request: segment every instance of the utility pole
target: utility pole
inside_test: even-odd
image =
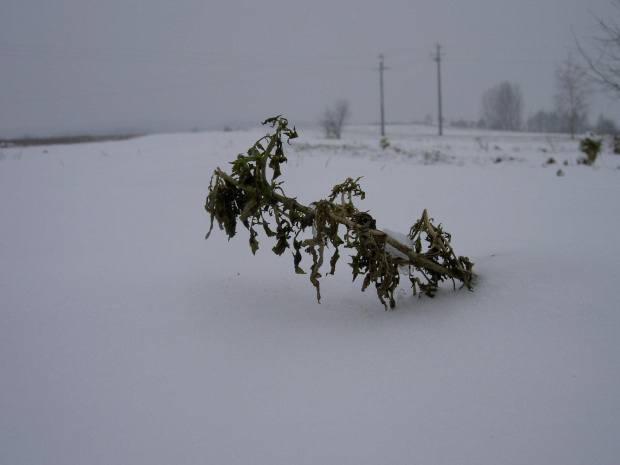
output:
[[[381,54],[379,55],[380,63],[379,67],[380,77],[380,100],[381,122],[381,136],[385,138],[385,122],[384,101],[384,93],[383,76],[383,72],[385,68],[383,60],[385,55]]]
[[[441,50],[441,46],[438,42],[436,45],[436,54],[433,58],[437,63],[437,68],[438,90],[438,111],[439,131],[439,135],[442,136],[443,134],[443,126],[442,105],[441,82],[441,56],[442,58]]]

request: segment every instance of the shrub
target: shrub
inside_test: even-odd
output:
[[[600,153],[602,148],[602,140],[594,134],[589,134],[588,136],[580,141],[580,149],[586,156],[586,158],[582,158],[577,161],[581,164],[592,165],[595,163],[597,157]]]

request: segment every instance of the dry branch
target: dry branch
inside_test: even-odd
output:
[[[380,301],[386,306],[395,307],[394,293],[400,281],[400,270],[405,269],[415,293],[419,290],[432,297],[437,290],[439,283],[447,279],[460,282],[471,291],[473,287],[473,265],[467,257],[457,256],[450,245],[451,236],[439,226],[433,226],[425,210],[408,235],[413,247],[403,244],[385,232],[377,230],[374,218],[366,212],[360,212],[353,202],[354,198],[364,199],[365,194],[356,180],[349,178],[343,183],[334,187],[328,199],[318,201],[306,206],[286,195],[277,179],[281,175],[280,164],[287,162],[283,149],[283,136],[289,139],[297,137],[296,128],[290,129],[286,119],[279,116],[267,120],[262,124],[269,124],[276,131],[258,140],[245,154],[240,154],[233,163],[232,174],[228,174],[219,168],[215,169],[210,185],[205,207],[210,216],[209,238],[215,220],[231,239],[235,234],[238,219],[250,231],[250,248],[254,254],[259,247],[256,228],[261,225],[267,237],[275,237],[276,243],[272,250],[279,256],[292,246],[295,271],[301,274],[306,272],[300,267],[303,249],[311,257],[310,280],[317,292],[317,299],[320,303],[320,279],[326,248],[333,248],[329,274],[334,274],[340,246],[354,250],[350,263],[354,281],[358,275],[364,276],[362,291],[374,282]],[[403,255],[397,256],[388,252],[388,244]],[[313,231],[311,237],[300,236],[309,228]],[[427,251],[422,252],[424,239]],[[275,222],[275,232],[270,226]]]

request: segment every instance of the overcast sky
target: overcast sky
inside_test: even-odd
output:
[[[372,123],[379,121],[379,54],[385,54],[385,109],[387,121],[407,122],[437,116],[436,63],[431,59],[436,43],[441,43],[444,118],[479,119],[482,92],[505,79],[519,84],[524,92],[526,118],[540,109],[553,108],[554,70],[574,45],[573,34],[582,40],[596,33],[594,14],[604,17],[614,12],[610,0],[149,0],[0,0],[0,137],[52,135],[152,129],[191,130],[255,123],[281,112],[298,126],[316,122],[326,107],[341,98],[349,100],[353,122]],[[620,105],[597,96],[591,110],[591,122],[602,113],[620,120]]]

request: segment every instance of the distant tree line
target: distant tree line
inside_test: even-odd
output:
[[[571,124],[566,115],[560,115],[555,111],[547,111],[541,110],[526,120],[524,126],[518,130],[533,132],[558,133],[571,133]],[[615,121],[602,115],[600,115],[594,125],[590,124],[587,117],[578,120],[576,124],[576,134],[593,131],[601,135],[619,135],[620,131]],[[484,118],[477,120],[469,120],[462,118],[449,120],[449,126],[455,128],[473,128],[484,129],[488,128],[487,124]]]
[[[573,138],[578,134],[592,130],[602,135],[620,135],[620,130],[614,120],[601,115],[593,126],[589,121],[589,111],[591,95],[596,91],[603,91],[613,100],[620,100],[620,23],[612,19],[594,16],[598,24],[598,35],[584,45],[576,39],[576,48],[580,58],[579,62],[572,53],[568,53],[566,59],[556,67],[554,76],[555,84],[554,105],[551,110],[541,109],[525,120],[523,116],[524,98],[522,90],[518,84],[505,81],[493,86],[484,92],[481,99],[480,118],[476,121],[461,119],[449,121],[452,127],[467,128],[484,128],[493,130],[568,133]],[[320,121],[327,138],[340,138],[343,127],[350,114],[348,101],[339,99],[332,107],[327,107]],[[620,0],[612,0],[613,5],[620,11]],[[432,124],[432,117],[428,114],[424,124]]]
[[[589,42],[589,48],[577,41],[577,49],[582,60],[578,63],[573,54],[569,53],[563,63],[555,67],[555,82],[554,109],[549,111],[541,110],[522,123],[521,118],[523,95],[518,85],[507,82],[503,82],[491,88],[483,94],[481,105],[481,118],[476,126],[502,130],[525,130],[539,132],[547,132],[570,133],[573,138],[577,134],[592,130],[600,134],[618,135],[618,128],[613,120],[600,115],[596,123],[592,126],[587,119],[591,96],[595,90],[603,91],[613,100],[620,100],[620,24],[612,19],[605,19],[595,16],[598,24],[598,35]],[[613,5],[620,11],[620,0],[613,0]]]
[[[600,134],[614,135],[618,133],[618,129],[614,121],[600,115],[595,125],[590,124],[588,118],[590,99],[593,92],[593,82],[586,69],[575,61],[574,56],[569,53],[565,61],[560,65],[556,66],[555,75],[555,93],[554,97],[555,105],[553,110],[540,110],[524,122],[522,120],[523,94],[518,84],[512,84],[506,81],[491,88],[483,94],[481,105],[481,118],[476,126],[490,129],[512,131],[525,130],[533,132],[543,132],[566,133],[571,134],[572,138],[577,134],[593,130]],[[456,125],[463,127],[463,122],[459,121]]]

